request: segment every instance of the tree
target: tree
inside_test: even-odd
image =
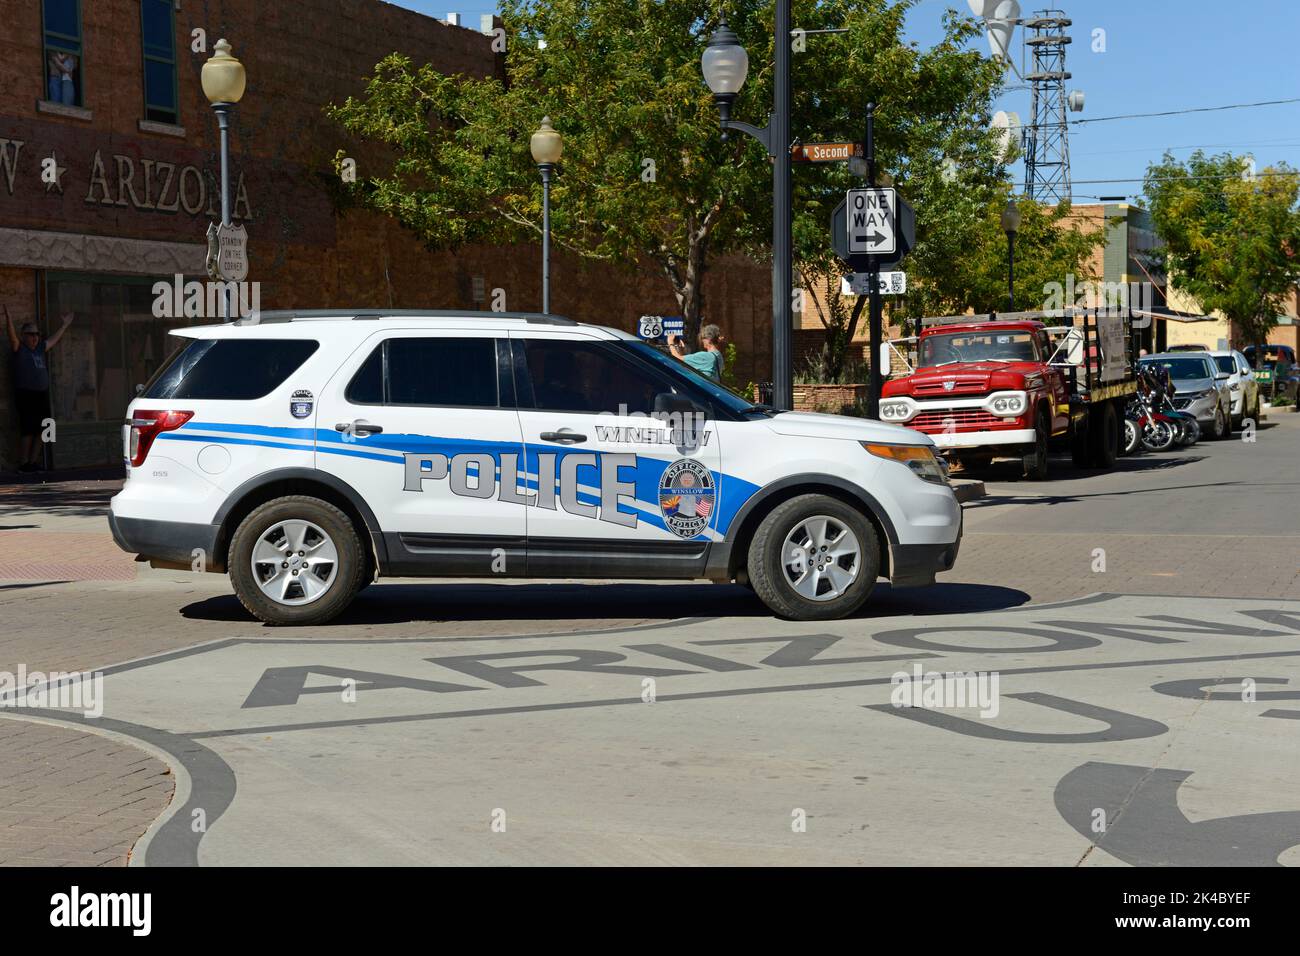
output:
[[[978,212],[974,226],[958,234],[964,248],[953,248],[951,241],[942,235],[919,253],[923,260],[917,264],[927,277],[914,293],[909,285],[907,311],[911,316],[959,314],[969,308],[978,313],[1006,311],[1008,300],[1008,242],[1000,220],[1010,194],[1005,190],[996,191]],[[1017,309],[1024,310],[1042,307],[1053,282],[1065,285],[1067,276],[1073,274],[1077,281],[1095,278],[1088,263],[1095,250],[1105,242],[1105,228],[1084,232],[1070,222],[1071,207],[1067,202],[1052,208],[1027,199],[1018,199],[1021,221],[1015,240],[1015,294]]]
[[[1300,281],[1300,214],[1297,210],[1300,174],[1283,163],[1253,176],[1246,175],[1244,158],[1227,153],[1211,157],[1198,150],[1183,164],[1166,152],[1161,162],[1148,167],[1144,188],[1156,229],[1163,240],[1172,281],[1199,301],[1202,310],[1221,312],[1251,344],[1261,344],[1276,324],[1283,298]]]
[[[541,234],[540,188],[527,141],[545,113],[564,136],[565,154],[552,193],[552,232],[555,242],[579,255],[629,268],[652,261],[670,283],[692,335],[700,325],[702,280],[710,254],[736,250],[765,257],[771,230],[770,163],[761,146],[739,133],[721,141],[715,108],[699,72],[699,55],[717,22],[717,0],[506,0],[500,12],[508,35],[504,80],[450,76],[394,54],[378,64],[364,94],[327,110],[352,135],[390,151],[391,167],[354,185],[351,198],[393,217],[437,248],[476,242],[514,242]],[[971,19],[945,14],[943,40],[925,51],[902,40],[904,17],[918,0],[794,0],[794,22],[803,30],[845,26],[846,35],[794,36],[792,132],[800,140],[860,139],[866,98],[878,102],[878,152],[882,165],[924,198],[945,156],[962,164],[964,188],[988,188],[1003,175],[987,136],[987,109],[1003,78],[999,67],[967,46],[978,33]],[[761,126],[772,99],[772,0],[729,0],[725,12],[750,56],[750,75],[732,114]],[[843,165],[798,169],[794,180],[796,256],[828,263],[830,211],[851,180]]]

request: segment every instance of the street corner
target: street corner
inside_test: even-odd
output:
[[[197,746],[221,799],[193,798],[210,828],[195,848],[201,863],[346,863],[363,840],[368,858],[387,863],[615,863],[680,862],[947,864],[973,852],[1027,865],[1201,865],[1216,858],[1256,866],[1276,862],[1294,841],[1293,774],[1275,761],[1294,735],[1300,602],[1101,596],[985,614],[804,625],[723,620],[603,633],[453,641],[233,641],[111,669],[105,675],[105,720]],[[499,840],[487,826],[496,808],[518,819]],[[805,833],[788,830],[788,814],[799,807],[813,819]]]

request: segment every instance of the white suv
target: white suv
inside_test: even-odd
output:
[[[676,360],[623,332],[536,314],[357,311],[265,313],[230,324],[174,331],[187,341],[131,402],[124,431],[128,479],[111,504],[110,524],[119,546],[159,566],[228,571],[234,590],[251,614],[273,624],[315,624],[331,619],[377,576],[474,576],[707,579],[748,583],[773,612],[794,619],[836,619],[860,607],[882,575],[898,586],[926,585],[956,561],[963,516],[928,436],[898,426],[828,415],[772,412],[704,379]]]

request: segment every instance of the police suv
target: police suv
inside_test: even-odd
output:
[[[379,576],[711,579],[748,584],[775,614],[801,620],[839,618],[862,605],[880,576],[899,586],[926,585],[955,562],[962,529],[962,513],[928,436],[897,426],[840,416],[772,411],[702,378],[667,354],[623,332],[536,313],[349,311],[262,313],[230,324],[175,330],[186,342],[130,404],[124,430],[128,479],[111,504],[110,524],[117,544],[157,566],[228,572],[238,598],[255,617],[273,624],[317,624],[339,615],[361,588]]]

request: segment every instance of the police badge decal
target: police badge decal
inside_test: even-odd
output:
[[[290,410],[293,417],[301,419],[309,417],[313,409],[313,395],[310,390],[298,389],[293,392],[290,401]]]
[[[692,538],[703,532],[708,526],[715,501],[715,490],[712,476],[708,468],[696,461],[689,459],[681,459],[668,466],[660,480],[658,489],[659,505],[667,527],[673,534],[685,538]]]

